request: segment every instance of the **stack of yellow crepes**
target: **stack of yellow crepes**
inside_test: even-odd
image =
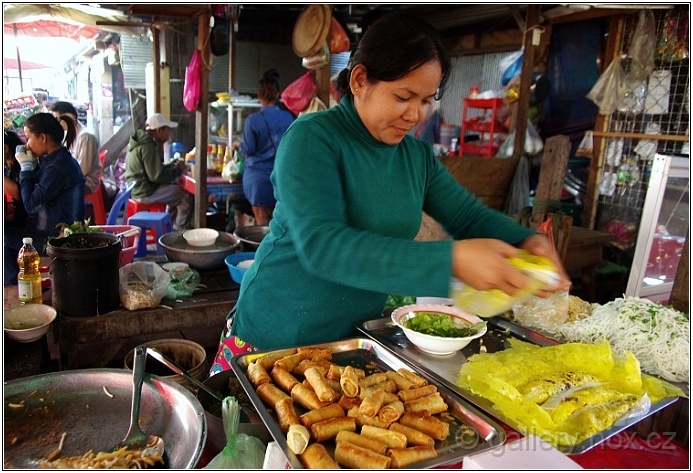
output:
[[[649,409],[650,404],[665,398],[684,394],[677,387],[641,373],[637,359],[628,352],[623,359],[615,358],[608,344],[599,345],[575,343],[543,347],[512,339],[511,348],[500,352],[473,355],[462,367],[457,383],[459,387],[492,402],[494,411],[522,433],[538,436],[557,447],[573,447],[611,426],[626,415]]]

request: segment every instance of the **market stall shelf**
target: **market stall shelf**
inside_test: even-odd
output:
[[[441,396],[449,407],[450,431],[446,439],[437,441],[435,446],[438,456],[409,466],[411,468],[427,468],[459,462],[466,455],[484,451],[503,444],[505,440],[505,432],[502,427],[463,399],[452,390],[441,384],[437,380],[401,359],[376,342],[366,338],[357,338],[313,346],[309,348],[326,348],[332,350],[332,363],[341,366],[350,366],[361,369],[367,373],[393,371],[403,368],[414,372],[436,387]],[[301,462],[288,446],[287,439],[275,414],[270,412],[258,395],[247,374],[248,366],[254,361],[275,353],[271,351],[237,356],[232,359],[232,367],[243,387],[274,439],[282,449],[293,468],[304,468]],[[330,452],[334,447],[334,442],[329,441],[324,445]],[[470,436],[465,434],[470,428],[474,431]]]
[[[365,322],[358,330],[379,343],[392,353],[424,371],[427,375],[481,409],[516,430],[522,431],[521,427],[498,411],[491,402],[456,385],[460,369],[470,356],[480,353],[481,345],[489,353],[495,353],[509,348],[509,338],[516,338],[540,346],[558,345],[558,342],[541,334],[509,322],[501,317],[494,317],[488,320],[489,331],[482,339],[475,340],[462,350],[447,356],[430,355],[419,350],[410,342],[399,328],[394,325],[390,319],[377,319]],[[571,455],[583,453],[677,401],[678,397],[667,397],[657,402],[654,402],[646,413],[625,419],[573,446],[559,448],[563,453]]]

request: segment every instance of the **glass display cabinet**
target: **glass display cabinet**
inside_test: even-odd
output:
[[[208,130],[209,141],[219,144],[222,143],[225,147],[230,145],[234,139],[240,141],[242,137],[244,124],[247,117],[261,108],[259,101],[236,101],[228,103],[217,102],[211,103],[209,107]]]

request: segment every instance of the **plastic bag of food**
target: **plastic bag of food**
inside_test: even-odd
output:
[[[237,400],[232,396],[227,396],[222,403],[222,418],[226,439],[226,445],[203,469],[262,469],[266,447],[258,438],[242,433],[238,433],[238,428],[241,408]]]
[[[165,296],[170,299],[175,299],[181,297],[191,296],[199,284],[201,279],[200,274],[195,270],[191,268],[186,263],[181,263],[168,272],[170,280]]]
[[[166,293],[170,280],[168,273],[155,263],[149,262],[134,262],[121,267],[119,271],[119,281],[120,299],[122,306],[129,310],[134,310],[146,308],[152,308],[157,306]]]
[[[532,296],[513,305],[512,309],[514,320],[521,325],[530,328],[542,329],[553,333],[559,326],[566,322],[569,314],[569,293],[567,289],[566,291],[555,293],[546,298]]]

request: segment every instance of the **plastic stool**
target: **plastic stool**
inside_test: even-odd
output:
[[[166,204],[162,203],[145,203],[139,202],[131,198],[129,198],[127,203],[126,203],[124,215],[124,221],[127,222],[129,218],[139,212],[145,211],[154,212],[166,212]],[[151,243],[156,243],[156,236],[152,230],[147,232],[143,231],[142,235]]]
[[[141,234],[149,230],[153,230],[155,234],[157,248],[156,255],[165,255],[164,249],[158,244],[158,238],[165,234],[173,231],[173,226],[171,217],[168,212],[157,212],[143,211],[135,214],[127,219],[127,224],[137,226],[141,228]],[[141,237],[138,244],[138,248],[135,256],[140,257],[148,255],[146,238]]]

